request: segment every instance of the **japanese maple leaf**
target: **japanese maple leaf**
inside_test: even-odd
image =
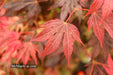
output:
[[[18,32],[10,31],[8,35],[7,33],[7,37],[13,39],[11,40],[15,40],[19,39],[20,35]]]
[[[102,5],[104,1],[105,0],[94,0],[90,7],[88,12],[85,16],[89,15],[97,11]]]
[[[80,37],[78,29],[73,25],[65,22],[58,19],[54,19],[56,20],[51,20],[47,22],[43,25],[41,26],[46,28],[33,39],[35,41],[43,41],[48,40],[48,41],[45,48],[43,53],[40,55],[43,56],[48,55],[54,52],[59,46],[63,38],[63,46],[64,56],[65,54],[67,61],[68,59],[68,63],[70,63],[70,60],[73,49],[73,45],[74,41],[73,38],[77,41],[81,43],[82,44],[83,44],[81,40],[80,41]]]
[[[0,19],[0,27],[1,29],[5,29],[6,28],[7,30],[7,27],[13,24],[18,20],[19,20],[19,17],[16,16],[12,17],[1,16]]]
[[[7,24],[5,25],[10,25],[17,21],[18,19],[19,21],[19,17],[15,16],[13,17],[1,16],[0,19],[0,23]]]
[[[4,63],[5,62],[10,63],[12,59],[12,58],[16,58],[17,52],[18,51],[13,52],[15,51],[11,51],[7,53],[3,53],[2,58],[1,56],[0,62]]]
[[[100,11],[96,11],[98,12],[93,13],[90,17],[88,21],[88,30],[92,28],[93,26],[93,30],[95,35],[98,39],[100,41],[101,47],[103,42],[104,36],[104,28],[101,26],[104,26],[106,30],[113,39],[113,20],[112,22],[113,18],[113,14],[110,14],[102,23],[101,25],[100,23],[102,16],[102,12]]]
[[[112,5],[113,1],[113,0],[94,0],[90,7],[89,11],[88,12],[85,16],[86,16],[95,12],[102,6],[102,20],[109,16],[112,12],[113,8],[113,3]]]
[[[23,64],[25,64],[26,65],[30,58],[30,55],[32,57],[35,62],[36,65],[37,63],[36,52],[39,52],[37,47],[33,44],[30,42],[24,42],[22,48],[20,48],[17,59],[17,63],[16,61],[17,64],[20,60],[21,58],[23,62]]]
[[[107,17],[112,13],[113,7],[113,0],[104,0],[104,3],[102,7],[102,15],[103,19]]]
[[[108,66],[109,67],[103,66],[104,68],[108,74],[109,75],[113,75],[113,61],[110,54],[109,55],[107,60]]]
[[[7,30],[0,30],[0,54],[2,54],[2,56],[0,60],[0,62],[8,62],[9,63],[13,57],[15,57],[18,49],[21,48],[22,45],[20,39],[19,41],[20,34],[18,32],[14,32],[9,30],[5,31]]]
[[[9,41],[7,44],[8,49],[7,50],[6,52],[8,52],[12,50],[14,51],[12,52],[14,52],[20,48],[21,48],[22,44],[20,40],[19,41],[20,34],[17,32],[13,32],[9,33],[7,37],[11,39],[7,40]]]
[[[7,39],[8,41],[7,34],[11,31],[7,30],[1,30],[0,28],[0,48],[1,50],[1,45],[3,45],[3,42],[4,44]]]
[[[41,11],[40,7],[38,3],[38,0],[23,0],[19,1],[13,1],[9,2],[4,5],[4,8],[7,8],[7,12],[9,15],[13,13],[24,9],[25,12],[25,10],[28,11],[27,14],[27,16],[28,19],[35,17],[39,16],[38,15]],[[46,0],[42,0],[44,1]]]
[[[60,19],[63,20],[65,20],[69,13],[70,13],[76,8],[77,9],[81,9],[82,8],[79,3],[79,0],[57,0],[51,8],[54,8],[61,7]],[[79,21],[81,21],[82,15],[82,10],[77,10],[76,13],[77,16]]]
[[[7,26],[12,22],[7,19],[9,18],[5,16],[1,16],[3,17],[0,17],[0,28],[3,29],[7,27]]]
[[[7,52],[5,52],[6,54],[11,51],[12,53],[18,50],[22,45],[20,40],[19,39],[20,36],[18,32],[9,31],[9,32],[10,33],[6,32],[8,34],[4,35],[0,35],[1,36],[0,41],[0,48],[1,50],[5,48],[6,47],[5,51]],[[1,33],[3,34],[2,31]]]

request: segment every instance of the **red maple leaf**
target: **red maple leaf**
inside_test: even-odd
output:
[[[5,49],[6,53],[10,51],[14,52],[14,51],[18,50],[21,46],[21,41],[19,40],[20,34],[17,32],[15,32],[8,30],[7,31],[1,30],[0,37],[1,37],[0,40],[0,48],[1,50],[6,47],[8,48]],[[4,35],[3,36],[3,34],[4,34]]]
[[[9,24],[6,24],[8,20],[8,17],[3,16],[1,17],[0,18],[0,27],[1,29],[5,29]]]
[[[13,57],[14,58],[15,58],[17,54],[17,51],[13,52],[15,51],[11,51],[7,53],[3,53],[2,58],[1,56],[0,62],[5,63],[5,62],[10,63]]]
[[[20,47],[21,49],[22,44],[20,40],[19,41],[20,34],[17,32],[10,32],[7,36],[9,39],[7,45],[8,48],[7,51],[8,52],[12,50],[13,52],[19,49]]]
[[[102,7],[102,18],[104,19],[109,16],[112,12],[113,8],[113,3],[112,5],[113,1],[113,0],[104,0],[104,3]]]
[[[112,23],[113,18],[113,14],[110,14],[105,20],[104,19],[100,25],[100,23],[102,16],[102,12],[100,11],[96,11],[98,12],[93,13],[90,17],[88,21],[88,30],[92,28],[93,26],[93,30],[101,45],[101,47],[104,39],[104,28],[101,26],[104,26],[107,31],[112,38],[113,38],[113,21]]]
[[[64,56],[65,54],[67,61],[68,59],[68,65],[70,62],[70,60],[73,49],[73,42],[74,44],[73,40],[74,42],[73,38],[77,41],[81,43],[83,45],[82,41],[80,39],[80,35],[78,29],[73,25],[65,22],[58,19],[54,19],[56,20],[51,20],[47,22],[43,25],[41,26],[46,28],[33,39],[33,40],[38,41],[43,41],[48,40],[48,41],[45,48],[43,53],[40,55],[43,56],[48,55],[54,52],[59,46],[63,38],[63,44]]]
[[[109,75],[113,75],[113,61],[110,54],[109,54],[107,62],[108,63],[108,67],[104,66],[103,66],[106,71],[108,74]]]
[[[103,0],[94,0],[90,7],[89,11],[88,12],[85,16],[89,15],[95,12],[102,6],[103,2]]]
[[[23,62],[23,64],[25,64],[26,65],[30,58],[30,55],[32,57],[35,62],[36,65],[37,63],[36,52],[40,52],[39,51],[36,45],[35,45],[30,42],[23,42],[23,44],[22,48],[20,48],[17,59],[17,63],[16,61],[17,64],[20,60],[21,58]]]
[[[9,30],[5,31],[7,30],[0,30],[0,54],[4,54],[3,55],[0,61],[3,62],[10,62],[13,56],[14,58],[16,56],[15,52],[17,52],[17,51],[22,45],[20,39],[19,41],[20,34],[18,32],[14,32]]]
[[[1,16],[0,19],[0,28],[3,29],[9,29],[7,27],[13,24],[18,20],[19,20],[19,17],[16,16],[12,17]]]
[[[103,20],[111,14],[113,9],[113,3],[112,5],[113,1],[113,0],[94,0],[90,7],[89,11],[88,12],[85,16],[89,15],[95,12],[102,6],[102,20]]]

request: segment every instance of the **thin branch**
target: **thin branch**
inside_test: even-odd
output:
[[[67,20],[65,21],[68,22],[69,20],[76,10],[75,8],[70,14]]]
[[[91,68],[90,74],[88,75],[92,75],[94,66],[94,63]]]
[[[66,21],[67,23],[71,17],[75,12],[75,11],[80,10],[90,11],[87,9],[77,9],[75,8],[70,14]]]

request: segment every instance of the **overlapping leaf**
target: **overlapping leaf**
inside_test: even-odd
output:
[[[1,62],[10,62],[12,58],[16,56],[16,53],[18,49],[22,46],[21,43],[21,41],[19,39],[20,36],[19,33],[8,30],[7,31],[5,30],[0,30],[0,54],[3,54],[1,60]]]
[[[90,7],[89,11],[88,12],[85,16],[89,15],[95,12],[102,6],[103,2],[103,0],[94,0]]]
[[[113,3],[112,5],[113,1],[113,0],[104,0],[104,3],[102,7],[102,18],[104,19],[109,16],[112,12],[113,8]]]
[[[81,40],[80,39],[79,31],[78,30],[74,25],[67,23],[64,22],[58,19],[54,19],[56,20],[51,20],[45,23],[42,27],[44,27],[46,28],[33,39],[35,41],[43,41],[48,40],[48,41],[45,48],[43,53],[40,55],[43,56],[48,55],[54,52],[59,46],[63,38],[63,44],[64,56],[65,54],[67,61],[68,59],[68,63],[70,63],[70,59],[73,49],[73,42],[74,44],[73,40],[74,42],[73,38],[77,41],[81,43],[82,44],[83,44]]]
[[[102,23],[101,25],[100,23],[102,16],[102,12],[101,11],[97,11],[97,12],[92,14],[89,19],[88,22],[88,30],[92,28],[93,26],[93,30],[96,36],[100,42],[101,46],[102,46],[103,41],[104,37],[104,28],[101,26],[104,26],[107,31],[112,38],[113,38],[113,20],[112,22],[113,18],[113,14],[109,14],[111,15],[105,19]]]
[[[107,45],[112,48],[113,48],[113,39],[108,35],[110,34],[105,33],[105,37],[104,35],[105,39],[104,40]]]
[[[3,29],[9,29],[6,27],[8,27],[13,24],[18,20],[19,20],[19,17],[16,16],[12,17],[1,16],[0,19],[0,28]]]
[[[113,0],[94,0],[90,7],[89,11],[88,12],[85,16],[86,16],[95,12],[100,8],[101,8],[102,5],[102,20],[103,20],[111,14],[113,9],[113,3],[112,5],[113,1]]]
[[[28,11],[27,16],[28,19],[35,17],[37,17],[41,10],[39,5],[37,1],[38,0],[24,0],[20,1],[16,1],[10,2],[5,4],[4,7],[8,9],[7,12],[7,13],[11,15],[13,13],[18,11],[23,10],[23,9]]]
[[[102,53],[103,51],[103,56],[106,61],[106,57],[107,58],[109,51],[109,46],[104,40],[103,44],[103,48],[102,49],[98,40],[94,35],[94,33],[91,37],[91,38],[88,42],[87,46],[90,47],[92,47],[91,54],[91,56],[93,59],[99,56],[100,52]],[[106,31],[105,35],[107,33]],[[108,36],[108,35],[107,34],[107,36]]]
[[[101,45],[101,47],[104,39],[104,30],[100,24],[99,26],[100,18],[97,18],[99,17],[95,14],[92,14],[89,19],[88,22],[88,29],[89,29],[93,27],[93,30],[96,36],[100,42]]]
[[[81,9],[83,7],[80,6],[78,2],[80,1],[78,0],[57,0],[52,7],[53,8],[61,7],[60,19],[63,20],[65,20],[68,14],[72,12],[75,8],[77,9]],[[78,20],[81,21],[82,15],[82,10],[77,10],[76,13],[78,17]]]
[[[31,56],[35,62],[36,65],[37,63],[36,52],[39,52],[37,47],[33,44],[30,42],[24,42],[23,45],[18,54],[17,60],[17,64],[20,60],[21,58],[23,62],[23,64],[27,64],[28,60],[29,62],[30,56]]]
[[[3,35],[3,32],[1,32],[2,34],[0,34],[1,38],[0,39],[0,48],[1,50],[6,47],[7,47],[6,52],[6,53],[11,51],[14,52],[20,48],[21,47],[21,43],[19,39],[20,36],[19,33],[11,31],[4,31],[5,34]],[[1,31],[3,31],[2,29]]]
[[[106,66],[104,66],[104,68],[108,74],[108,75],[112,75],[113,73],[113,61],[110,54],[109,54],[107,62],[108,63],[108,67]]]
[[[8,47],[7,52],[11,51],[12,50],[14,52],[20,48],[21,48],[22,44],[20,40],[19,39],[20,36],[19,33],[15,32],[10,32],[12,33],[9,33],[7,37],[10,38],[10,39],[7,45]]]

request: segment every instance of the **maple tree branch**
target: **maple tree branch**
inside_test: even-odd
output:
[[[75,8],[70,14],[66,21],[67,23],[71,17],[75,12],[75,11],[80,10],[90,11],[87,9],[77,9]]]
[[[101,63],[95,60],[91,61],[94,63],[92,64],[95,64],[108,67],[108,65],[106,64]]]
[[[97,62],[98,65],[109,67],[108,66],[107,64],[102,64],[104,63]]]
[[[70,14],[66,21],[67,23],[69,20],[76,10],[75,8]]]
[[[89,11],[89,9],[75,9],[78,10],[82,10]]]
[[[94,66],[94,63],[91,68],[90,74],[88,75],[92,75],[93,70]]]

